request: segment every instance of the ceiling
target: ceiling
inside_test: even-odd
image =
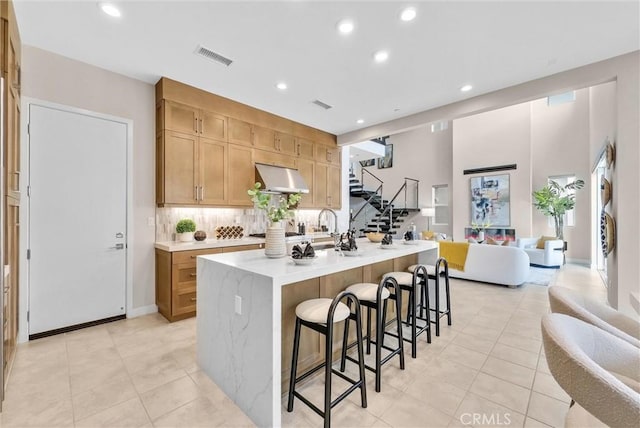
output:
[[[103,14],[96,1],[13,0],[23,43],[53,52],[153,84],[165,76],[338,135],[636,50],[640,32],[638,1],[618,2],[570,1],[552,2],[499,2],[309,1],[116,1],[123,15],[116,19]],[[228,67],[193,54],[199,44],[233,60]],[[355,30],[348,36],[337,33],[336,22],[345,17],[355,20]],[[410,22],[401,22],[398,14],[407,5],[415,6],[417,18]],[[373,61],[373,52],[388,49],[390,59],[381,65]],[[327,111],[310,102],[317,99],[333,107]],[[289,87],[283,92],[274,86],[283,80]],[[468,83],[474,88],[465,94],[458,89]]]

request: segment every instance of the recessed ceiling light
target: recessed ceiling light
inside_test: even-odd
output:
[[[102,11],[108,15],[114,17],[121,17],[121,12],[117,6],[111,3],[99,3],[99,6]]]
[[[284,82],[280,82],[276,84],[276,87],[280,90],[286,90],[287,88],[287,84]]]
[[[364,122],[364,120],[363,119],[359,119],[355,122],[358,124],[363,124]]]
[[[387,61],[389,55],[387,51],[379,51],[374,54],[374,58],[376,62],[381,63]]]
[[[464,92],[468,92],[469,91],[473,88],[472,85],[467,84],[463,86],[460,89],[460,91]]]
[[[337,25],[337,28],[340,33],[345,34],[349,34],[354,30],[355,26],[354,22],[352,20],[348,19],[344,19],[340,21],[339,21]]]
[[[400,17],[402,21],[411,21],[415,18],[417,14],[415,8],[411,7],[404,9],[401,13]]]

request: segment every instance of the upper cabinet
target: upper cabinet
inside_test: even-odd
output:
[[[340,207],[340,153],[335,136],[204,91],[162,77],[156,85],[156,96],[157,100],[156,201],[158,205],[231,207],[252,206],[246,192],[255,182],[255,162],[298,169],[310,188],[310,194],[304,196],[300,207],[307,208]]]
[[[159,118],[162,124],[161,129],[165,129],[189,134],[202,136],[220,141],[227,141],[227,117],[205,110],[163,99]]]

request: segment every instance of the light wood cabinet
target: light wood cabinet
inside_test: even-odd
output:
[[[290,168],[295,168],[296,160],[295,158],[276,152],[271,152],[263,150],[254,149],[254,162],[259,163]]]
[[[329,166],[340,168],[340,150],[335,144],[335,136],[206,92],[163,78],[156,85],[157,108],[156,199],[158,205],[233,207],[247,207],[253,205],[245,192],[255,184],[255,162],[299,169],[310,189],[311,194],[304,196],[300,208],[340,208],[340,174],[336,174]]]
[[[330,146],[319,144],[314,144],[314,159],[318,162],[326,163],[334,165],[340,165],[341,162],[340,157],[340,149],[337,147]]]
[[[341,205],[341,171],[340,167],[316,162],[315,167],[313,187],[314,203],[315,207],[328,207],[334,209],[340,209]]]
[[[299,172],[303,178],[310,190],[310,192],[302,195],[302,199],[299,203],[299,208],[313,208],[316,206],[314,197],[315,179],[314,175],[315,169],[315,162],[311,160],[304,159],[298,158],[296,160],[295,167]]]
[[[253,205],[246,191],[255,185],[255,169],[253,157],[253,152],[252,148],[229,144],[228,151],[228,170],[229,170],[227,182],[228,188],[228,205],[235,206],[251,206]]]
[[[252,126],[250,123],[237,119],[233,118],[229,118],[229,142],[235,144],[249,146],[253,146],[252,130]]]
[[[163,99],[162,104],[163,111],[160,115],[162,125],[160,129],[165,129],[190,134],[197,135],[220,141],[227,141],[227,118],[221,115],[205,110],[196,108],[183,104]]]
[[[228,144],[190,134],[185,134],[172,131],[164,131],[158,139],[157,155],[158,185],[157,204],[201,205],[223,204],[227,201],[225,180],[227,168],[227,150]]]
[[[313,141],[300,137],[296,137],[296,155],[301,158],[312,160],[314,159],[314,145]]]
[[[196,266],[196,260],[197,256],[249,250],[262,248],[264,244],[251,244],[246,245],[197,250],[170,252],[156,249],[155,254],[156,267],[155,271],[156,283],[156,304],[160,313],[171,322],[195,316],[197,300],[197,290],[196,281],[197,277]]]
[[[270,129],[254,125],[252,125],[252,140],[254,148],[269,150],[277,150],[276,142],[275,131]]]

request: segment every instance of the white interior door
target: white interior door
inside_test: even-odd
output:
[[[29,222],[29,247],[31,252],[29,264],[29,335],[35,334],[125,314],[126,296],[127,135],[127,124],[76,112],[31,104],[29,114],[30,173]]]

